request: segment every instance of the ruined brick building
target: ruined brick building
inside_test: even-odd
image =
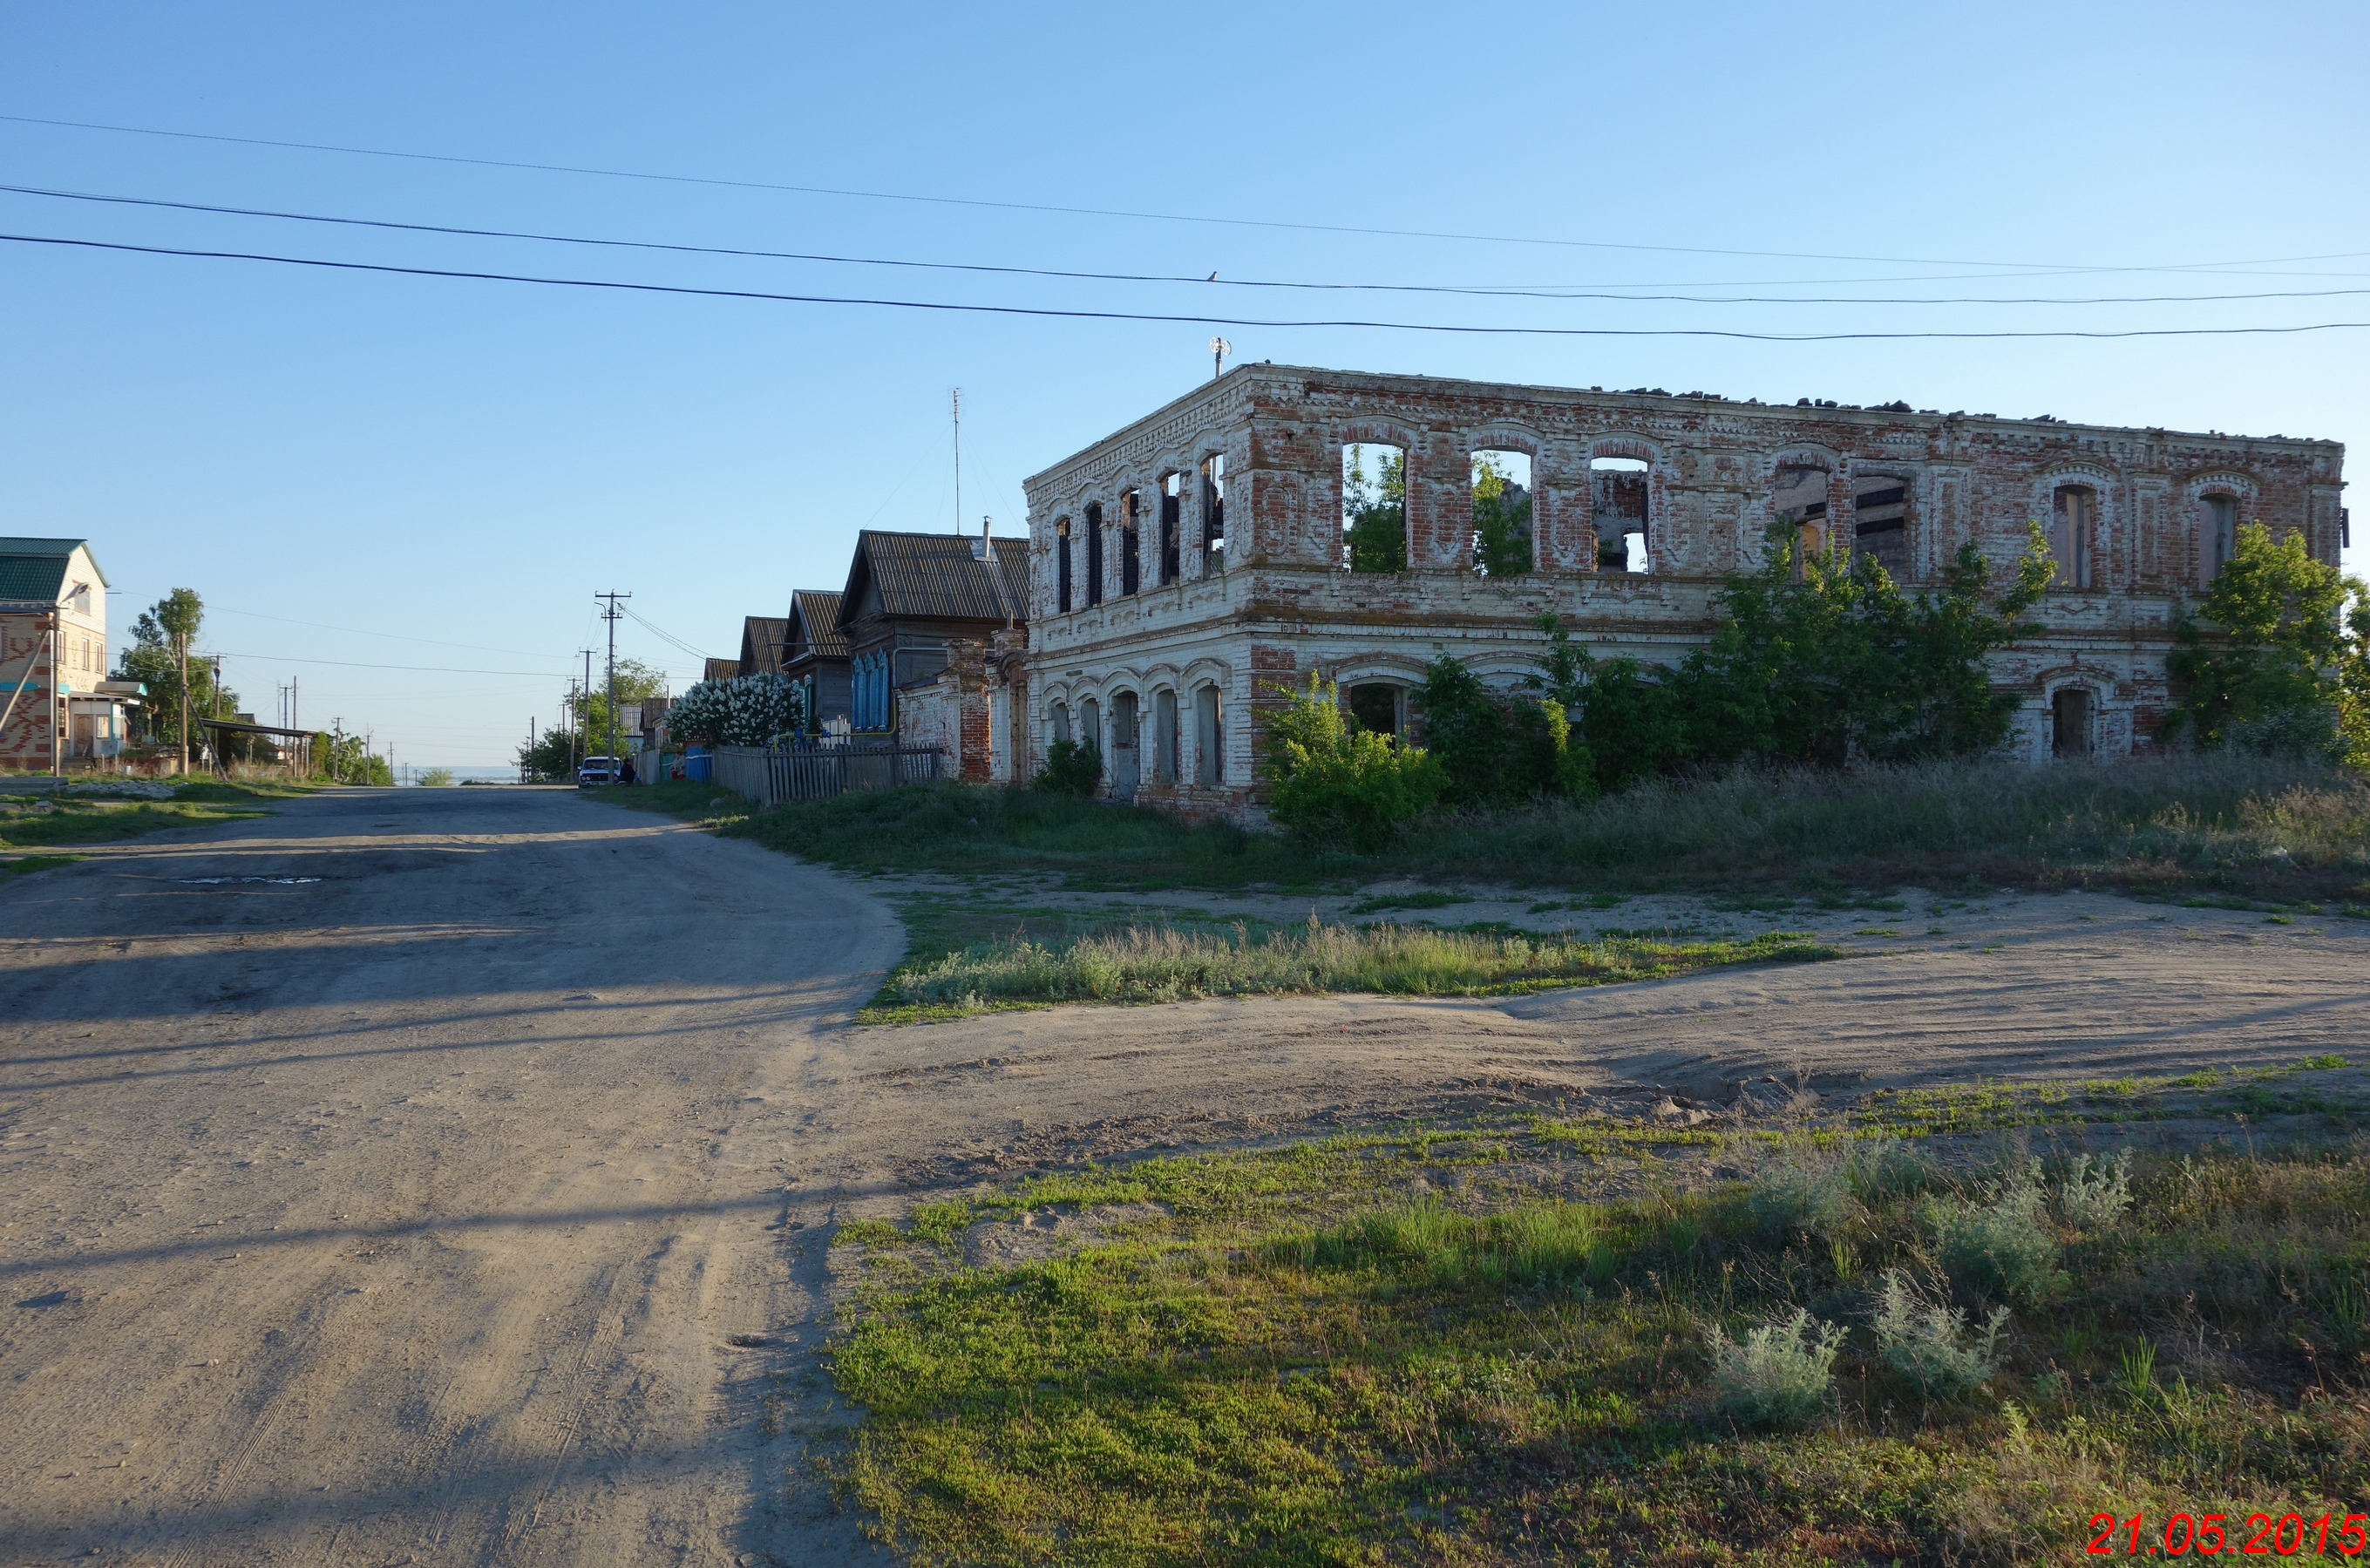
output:
[[[997,660],[994,774],[1022,778],[1059,737],[1097,739],[1111,793],[1198,813],[1252,807],[1260,738],[1248,717],[1315,671],[1335,680],[1361,722],[1399,730],[1425,663],[1446,651],[1501,686],[1535,666],[1540,612],[1554,610],[1595,653],[1672,664],[1709,633],[1720,580],[1761,562],[1771,524],[1790,516],[1811,547],[1871,553],[1905,586],[1929,582],[1969,538],[2006,573],[2037,520],[2049,532],[2060,578],[2034,617],[2043,630],[1995,661],[1996,682],[2019,698],[2011,746],[2022,757],[2125,757],[2146,749],[2168,698],[2163,663],[2180,605],[2211,582],[2245,521],[2303,532],[2315,557],[2335,563],[2343,532],[2341,444],[1883,408],[1738,403],[1712,396],[1521,386],[1260,364],[1241,365],[1030,478],[1027,641]],[[1476,571],[1474,485],[1485,466],[1528,500],[1527,571]],[[1376,499],[1353,488],[1356,474],[1390,474],[1403,570],[1350,571],[1344,516]]]

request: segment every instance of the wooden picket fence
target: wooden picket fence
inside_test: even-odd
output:
[[[713,781],[764,806],[834,797],[852,790],[895,788],[902,785],[932,782],[940,777],[941,753],[935,748],[913,747],[855,748],[851,747],[790,748],[725,746],[713,749]]]

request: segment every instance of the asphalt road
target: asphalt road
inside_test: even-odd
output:
[[[821,1256],[791,1244],[792,1169],[812,1105],[795,1086],[852,1037],[839,1025],[903,947],[893,917],[857,887],[816,868],[558,790],[339,790],[289,802],[270,818],[146,839],[0,891],[0,1562],[649,1564],[870,1560],[850,1522],[783,1483],[801,1464],[800,1431],[781,1422],[791,1363],[782,1329],[814,1320]]]

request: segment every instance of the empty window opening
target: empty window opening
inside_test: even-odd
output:
[[[1591,465],[1592,511],[1598,539],[1599,570],[1644,573],[1651,571],[1650,496],[1650,467],[1644,460],[1627,457],[1595,458]]]
[[[1072,738],[1069,709],[1066,705],[1059,702],[1051,705],[1048,713],[1048,730],[1051,742],[1055,744],[1070,742]]]
[[[1163,690],[1155,694],[1153,722],[1153,777],[1155,782],[1165,785],[1177,783],[1179,779],[1179,765],[1180,717],[1175,691]]]
[[[2058,486],[2053,500],[2050,546],[2058,568],[2054,586],[2080,589],[2092,587],[2092,560],[2097,513],[2097,493],[2086,486]]]
[[[1350,571],[1368,572],[1398,572],[1407,570],[1406,453],[1397,446],[1352,444],[1343,448],[1343,525],[1342,562]]]
[[[1791,527],[1797,543],[1796,572],[1799,577],[1801,561],[1824,548],[1828,538],[1827,517],[1830,475],[1826,469],[1810,466],[1787,466],[1778,469],[1772,490],[1772,510],[1779,522]]]
[[[1873,476],[1858,479],[1854,486],[1852,549],[1854,556],[1870,558],[1897,582],[1905,579],[1908,569],[1907,530],[1908,493],[1906,482],[1897,478]]]
[[[1195,723],[1195,778],[1197,784],[1214,786],[1221,782],[1223,768],[1223,739],[1220,695],[1216,686],[1202,686],[1194,694]]]
[[[1087,605],[1098,605],[1103,601],[1104,568],[1103,519],[1100,502],[1092,502],[1085,508],[1087,536],[1086,539]]]
[[[1139,592],[1141,584],[1142,499],[1139,490],[1128,490],[1122,497],[1122,536],[1121,540],[1122,594],[1131,595]]]
[[[1096,752],[1099,757],[1104,754],[1100,710],[1098,699],[1088,698],[1080,702],[1077,712],[1078,725],[1077,740],[1080,744]]]
[[[1172,473],[1164,478],[1159,507],[1159,548],[1158,582],[1164,585],[1175,582],[1180,574],[1183,484],[1182,475]]]
[[[1055,540],[1058,610],[1066,614],[1073,608],[1073,570],[1070,520],[1066,517],[1057,519],[1055,525]]]
[[[2203,525],[2206,580],[2210,582],[2232,558],[2235,552],[2238,504],[2235,497],[2227,495],[2208,495],[2203,499]]]
[[[1485,450],[1472,454],[1471,482],[1474,568],[1480,574],[1496,577],[1514,576],[1531,571],[1534,566],[1532,465],[1529,455],[1514,451]]]
[[[1141,780],[1139,734],[1141,726],[1138,698],[1133,692],[1121,692],[1114,696],[1110,718],[1111,763],[1110,773],[1114,796],[1122,801],[1133,800]]]
[[[1404,691],[1400,686],[1381,683],[1363,683],[1350,687],[1349,703],[1351,717],[1357,729],[1397,737],[1401,734],[1404,721]]]
[[[2065,687],[2056,692],[2052,699],[2053,755],[2059,759],[2082,759],[2090,756],[2092,704],[2090,691],[2081,687]]]
[[[1204,573],[1224,569],[1225,538],[1225,456],[1221,454],[1206,457],[1200,467],[1202,567]]]

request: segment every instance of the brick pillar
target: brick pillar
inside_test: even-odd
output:
[[[1535,562],[1538,571],[1559,572],[1593,572],[1596,569],[1592,490],[1586,457],[1564,444],[1551,444],[1533,458],[1532,480]]]
[[[1418,570],[1472,570],[1471,454],[1460,432],[1432,432],[1423,436],[1421,447],[1409,455],[1409,566]]]

